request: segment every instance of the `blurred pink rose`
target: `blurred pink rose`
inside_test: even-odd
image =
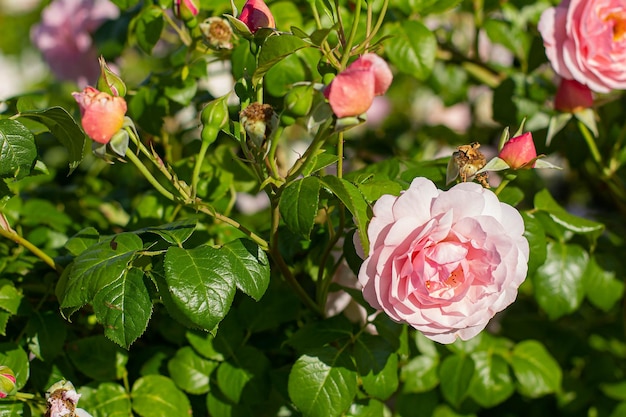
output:
[[[238,19],[245,23],[251,32],[254,33],[260,28],[266,27],[273,28],[276,26],[274,18],[271,12],[263,0],[247,0],[243,7],[242,11]]]
[[[108,0],[55,0],[43,10],[41,23],[32,28],[31,37],[34,45],[40,50],[55,76],[62,80],[71,80],[76,82],[81,88],[97,80],[100,69],[98,63],[96,50],[91,36],[106,20],[118,18],[120,10]]]
[[[109,142],[114,134],[118,132],[123,126],[125,114],[127,110],[127,105],[125,101],[122,97],[114,96],[99,91],[92,87],[87,87],[81,92],[74,92],[72,94],[79,105],[81,113],[81,123],[86,134],[93,140],[99,143],[105,144]]]
[[[537,154],[532,135],[529,131],[519,136],[511,138],[505,143],[498,156],[498,157],[506,162],[511,169],[528,169],[533,168],[537,158]]]
[[[415,178],[408,190],[398,197],[384,194],[373,207],[374,215],[368,229],[371,248],[369,255],[361,267],[358,278],[363,287],[364,298],[373,307],[382,310],[394,320],[411,325],[431,339],[441,343],[453,343],[457,337],[467,341],[484,329],[491,318],[515,300],[518,287],[526,278],[529,249],[527,240],[523,237],[524,225],[521,215],[512,207],[499,201],[494,193],[475,183],[461,183],[446,191],[441,191],[427,178]]]
[[[356,60],[334,78],[324,91],[326,97],[335,115],[340,118],[360,115],[368,110],[373,103],[374,97],[385,94],[393,79],[392,73],[386,62],[376,54],[366,53]]]
[[[622,0],[564,0],[559,6],[547,9],[542,13],[538,26],[544,42],[547,56],[556,72],[564,78],[576,80],[597,92],[606,93],[613,89],[626,89],[626,18],[626,2]]]
[[[593,98],[592,91],[587,86],[582,84],[575,80],[571,80],[563,78],[560,82],[554,101],[554,105],[555,109],[564,112],[576,112],[591,107],[593,104]]]

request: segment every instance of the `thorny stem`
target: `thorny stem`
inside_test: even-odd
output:
[[[371,42],[378,32],[383,23],[385,17],[389,2],[389,0],[384,0],[383,4],[376,23],[372,30],[368,34],[366,38],[358,49],[359,53],[363,52],[368,47],[370,42]]]
[[[168,199],[172,201],[178,201],[174,195],[174,194],[164,188],[135,154],[128,148],[127,148],[125,156],[133,163],[153,187],[161,194]]]
[[[60,265],[56,264],[54,260],[48,255],[36,246],[26,239],[13,231],[6,230],[0,226],[0,235],[8,239],[25,248],[31,252],[54,270],[60,275],[64,269]]]
[[[195,161],[192,177],[191,190],[194,198],[197,193],[197,187],[203,162],[207,151],[211,143],[208,141],[202,140],[201,147]]]

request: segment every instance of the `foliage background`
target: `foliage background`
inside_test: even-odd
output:
[[[551,104],[557,85],[535,26],[542,11],[556,2],[391,0],[379,36],[386,36],[378,53],[391,63],[396,78],[386,96],[376,101],[384,116],[345,132],[346,179],[358,189],[367,205],[385,193],[398,193],[416,176],[427,176],[444,189],[447,160],[456,146],[476,141],[494,156],[503,127],[515,129],[526,119],[525,130],[532,132],[539,152],[564,169],[560,171],[523,171],[499,196],[523,212],[531,249],[529,275],[515,303],[492,321],[487,331],[471,341],[442,346],[380,315],[373,320],[378,336],[340,315],[322,320],[304,306],[265,255],[233,227],[159,195],[130,162],[108,165],[84,150],[84,158],[70,176],[68,162],[83,151],[80,140],[67,145],[41,120],[55,116],[49,109],[61,106],[79,121],[78,109],[70,94],[78,86],[59,82],[33,64],[38,61],[29,41],[30,26],[38,21],[43,4],[28,12],[0,11],[0,45],[7,69],[20,64],[29,78],[3,75],[3,84],[23,83],[21,91],[8,91],[2,104],[4,124],[14,115],[31,133],[36,152],[24,173],[2,171],[0,213],[14,231],[65,268],[64,275],[9,238],[0,238],[0,362],[16,371],[18,393],[0,402],[2,415],[42,415],[42,394],[58,379],[70,379],[82,394],[80,406],[95,416],[123,415],[160,416],[206,415],[355,416],[619,416],[626,415],[626,343],[624,339],[624,160],[624,94],[616,92],[597,98],[594,113],[597,136],[574,116],[546,145],[549,126],[557,115]],[[200,145],[198,111],[229,83],[229,71],[208,61],[232,61],[233,81],[245,79],[250,47],[243,42],[230,54],[201,49],[190,51],[171,30],[162,32],[160,8],[169,9],[169,2],[116,1],[123,15],[94,34],[100,52],[109,62],[117,62],[128,89],[129,113],[142,135],[183,179],[188,177]],[[255,195],[260,186],[238,152],[238,142],[222,131],[203,164],[199,195],[217,209],[265,237],[268,233],[269,208],[243,206],[243,193]],[[332,272],[336,266],[318,263],[332,226],[336,227],[342,193],[329,186],[319,194],[319,204],[335,211],[328,223],[316,222],[310,234],[299,235],[283,225],[282,255],[306,291],[313,294],[320,268]],[[265,100],[279,108],[291,82],[303,80],[321,82],[318,52],[309,47],[282,60],[265,75]],[[226,272],[231,304],[210,312],[187,304],[172,307],[168,287],[194,294],[193,285],[203,286],[206,272],[216,283],[220,277],[210,260],[241,258],[241,273]],[[315,31],[310,2],[267,1],[280,31]],[[125,325],[117,328],[98,297],[107,297],[93,282],[117,269],[124,272]],[[300,123],[283,133],[286,159],[310,136]],[[82,267],[88,291],[64,294],[64,281]],[[229,1],[201,1],[201,17],[231,13]],[[336,1],[346,22],[354,15],[354,2]],[[189,259],[201,260],[197,271],[184,275]],[[132,260],[117,258],[106,251],[122,249]],[[335,4],[318,0],[319,10],[334,10]],[[79,129],[65,116],[60,116],[66,129]],[[237,120],[238,107],[230,104],[231,120]],[[378,14],[384,2],[377,0],[370,6]],[[335,154],[335,143],[327,143],[327,155]],[[590,143],[599,150],[600,160],[590,152]],[[269,289],[249,287],[265,281]]]

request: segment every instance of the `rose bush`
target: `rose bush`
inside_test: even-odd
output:
[[[443,343],[452,343],[458,338],[465,340],[472,338],[485,328],[491,318],[515,300],[518,287],[526,277],[529,246],[523,235],[524,225],[520,214],[512,207],[499,201],[494,193],[474,183],[461,183],[446,191],[438,190],[432,182],[423,178],[415,178],[408,190],[398,197],[386,195],[379,199],[373,209],[374,215],[368,229],[371,246],[369,255],[359,271],[359,280],[363,287],[364,298],[375,308],[382,310],[396,321],[408,323],[431,339]]]
[[[613,89],[626,89],[626,19],[626,4],[621,0],[565,0],[558,6],[544,11],[538,24],[538,28],[542,36],[547,55],[555,71],[564,78],[576,80],[597,92],[606,93]]]

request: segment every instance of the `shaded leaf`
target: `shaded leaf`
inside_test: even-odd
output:
[[[26,127],[16,120],[8,119],[0,119],[0,178],[24,176],[29,174],[37,155],[37,150],[34,141],[34,136]]]
[[[561,369],[556,361],[546,349],[542,343],[534,340],[526,340],[516,345],[510,360],[514,373],[519,385],[518,389],[521,394],[533,398],[559,391],[561,387],[562,373]]]
[[[281,216],[290,230],[294,233],[308,239],[310,235],[318,209],[319,193],[321,185],[318,177],[307,177],[295,181],[289,184],[282,192],[280,197],[279,208]]]

